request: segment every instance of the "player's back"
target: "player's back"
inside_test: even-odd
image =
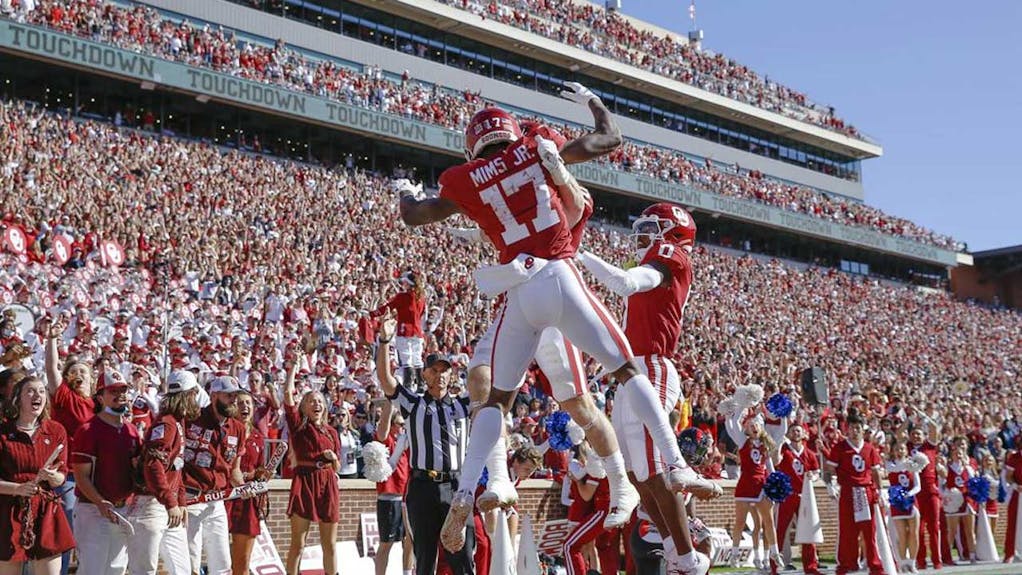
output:
[[[639,265],[652,265],[669,273],[670,277],[653,290],[632,294],[627,300],[624,332],[636,356],[645,356],[656,354],[669,357],[673,355],[680,337],[683,313],[689,294],[693,277],[690,254],[680,247],[669,243],[658,241],[649,250]]]
[[[562,259],[571,257],[574,252],[571,233],[557,189],[542,166],[533,138],[523,138],[511,144],[501,153],[488,158],[479,158],[448,169],[440,177],[440,196],[456,203],[462,212],[477,224],[498,250],[500,263],[507,263],[522,253],[546,259]]]

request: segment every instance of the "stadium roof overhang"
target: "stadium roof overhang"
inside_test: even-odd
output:
[[[352,0],[361,4],[379,9],[487,44],[532,57],[557,66],[630,88],[710,114],[839,154],[862,160],[881,156],[884,150],[876,143],[854,138],[747,104],[604,57],[582,49],[556,42],[528,32],[431,0]]]

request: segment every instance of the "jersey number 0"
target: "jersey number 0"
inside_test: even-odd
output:
[[[531,232],[526,224],[519,222],[508,206],[506,198],[515,194],[525,188],[531,187],[536,195],[536,216],[530,221],[535,232],[546,230],[560,222],[559,214],[551,207],[551,191],[540,164],[534,164],[523,170],[511,173],[496,183],[480,191],[480,199],[491,207],[504,229],[501,236],[506,246],[528,238]]]

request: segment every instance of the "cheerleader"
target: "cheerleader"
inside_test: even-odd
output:
[[[284,393],[285,415],[296,465],[290,493],[287,514],[290,519],[291,539],[286,562],[286,570],[289,575],[298,575],[300,559],[311,524],[316,521],[319,525],[324,571],[328,575],[336,575],[335,545],[339,516],[339,490],[336,474],[340,467],[339,457],[340,441],[336,430],[327,424],[328,415],[326,402],[320,391],[305,392],[299,403],[295,403],[295,378],[298,367],[297,362],[291,362],[288,367]]]
[[[15,575],[22,573],[26,563],[31,563],[34,574],[56,575],[61,569],[61,554],[76,546],[69,523],[53,490],[64,483],[68,448],[67,436],[63,426],[49,418],[49,399],[46,387],[38,377],[26,377],[14,386],[8,409],[8,419],[0,425],[0,574]]]
[[[754,531],[753,540],[759,531],[769,555],[779,566],[784,564],[777,545],[772,501],[764,496],[763,490],[767,477],[774,469],[775,444],[766,432],[762,415],[749,415],[743,419],[741,411],[727,418],[725,425],[728,434],[738,447],[740,472],[735,491],[735,521],[732,533],[732,552],[728,566],[737,566],[739,558],[738,547],[741,541],[747,518],[751,514],[758,525]],[[754,549],[756,569],[761,569],[764,564],[758,545]]]
[[[948,533],[952,538],[960,531],[963,540],[964,548],[969,550],[971,563],[976,563],[975,550],[975,535],[973,517],[976,513],[974,501],[967,496],[967,488],[968,480],[976,474],[971,466],[965,448],[961,446],[953,446],[949,455],[944,486],[944,507],[948,523]],[[962,501],[958,506],[952,506],[956,501]],[[960,547],[960,559],[965,560]],[[953,494],[957,491],[961,496]]]
[[[261,533],[260,521],[265,518],[269,502],[267,492],[252,498],[231,500],[227,502],[228,528],[231,538],[232,575],[248,575],[250,559],[255,540]],[[267,470],[264,466],[265,452],[265,438],[254,424],[255,406],[253,396],[244,388],[238,394],[238,411],[237,418],[245,425],[246,431],[244,451],[240,464],[243,481],[264,481],[272,477],[272,470]]]
[[[1000,473],[996,459],[990,452],[985,452],[980,463],[980,474],[986,477],[995,490],[1000,478]],[[996,527],[998,516],[998,502],[996,497],[990,496],[986,503],[986,513],[989,520],[991,533],[996,532]]]
[[[587,510],[577,510],[581,515],[579,523],[566,538],[562,550],[567,569],[567,575],[583,575],[587,572],[584,550],[589,542],[595,542],[599,557],[600,571],[603,575],[617,575],[619,559],[618,549],[606,544],[610,538],[607,530],[603,528],[603,520],[609,511],[610,491],[606,473],[598,459],[588,449],[588,442],[584,442],[580,445],[579,454],[581,458],[582,478],[577,480],[578,472],[571,474],[576,483],[578,498],[591,505]],[[590,560],[590,567],[594,566]]]
[[[897,534],[898,549],[893,550],[901,573],[917,573],[918,571],[914,562],[919,546],[919,508],[913,503],[908,510],[898,508],[892,500],[890,510],[893,526]],[[890,449],[891,457],[885,464],[890,486],[900,486],[906,490],[905,497],[914,497],[921,491],[920,466],[909,456],[907,445],[902,441],[895,440]]]
[[[370,313],[373,318],[378,317],[390,311],[396,312],[398,323],[395,341],[395,347],[398,357],[399,366],[402,370],[402,380],[405,386],[410,388],[420,387],[422,383],[423,355],[425,334],[423,328],[426,305],[426,290],[418,274],[410,271],[401,276],[400,283],[408,289],[394,295],[387,302]]]

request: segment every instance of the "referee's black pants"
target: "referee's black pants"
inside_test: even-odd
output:
[[[440,532],[449,510],[452,496],[458,489],[457,481],[438,483],[430,480],[412,477],[409,483],[406,494],[406,503],[416,565],[416,575],[435,575]],[[474,555],[476,547],[473,518],[470,514],[467,524],[465,545],[458,553],[447,552],[446,557],[454,575],[474,575]]]

